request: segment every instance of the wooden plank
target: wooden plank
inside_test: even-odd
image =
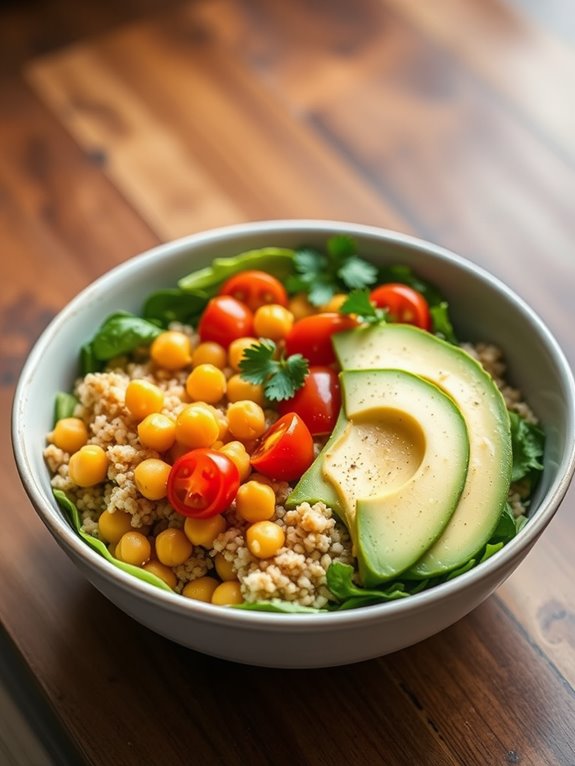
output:
[[[82,46],[36,63],[29,71],[30,83],[84,147],[100,147],[111,158],[106,172],[130,202],[164,237],[181,235],[183,227],[196,226],[193,204],[186,207],[185,199],[216,198],[210,222],[225,223],[238,218],[317,217],[350,218],[405,229],[401,217],[308,129],[277,106],[238,64],[207,47],[187,45],[159,25],[153,28],[143,25],[106,39],[93,49]],[[169,205],[175,199],[185,208],[180,216]],[[231,207],[222,189],[236,200]],[[178,173],[165,173],[169,166],[178,167]],[[163,122],[150,116],[161,113]]]
[[[387,6],[394,9],[435,41],[441,48],[451,52],[454,59],[467,66],[500,95],[509,108],[517,110],[526,123],[550,145],[573,162],[575,153],[572,137],[575,129],[575,111],[572,95],[575,90],[575,53],[572,47],[501,0],[488,0],[484,3],[475,3],[464,0],[441,0],[433,4],[421,3],[416,0],[386,0]]]

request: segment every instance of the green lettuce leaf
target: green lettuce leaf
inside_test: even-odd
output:
[[[109,562],[116,567],[151,585],[167,591],[173,592],[171,588],[162,580],[146,570],[140,568],[120,561],[111,555],[106,545],[101,541],[85,532],[81,527],[81,522],[80,515],[76,506],[63,491],[55,489],[53,493],[56,500],[76,532],[89,546]]]
[[[78,402],[76,398],[72,394],[65,392],[58,392],[55,397],[54,416],[54,425],[60,420],[64,418],[72,417]]]

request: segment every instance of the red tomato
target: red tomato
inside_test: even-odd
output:
[[[251,457],[251,464],[260,473],[273,479],[289,481],[299,478],[307,469],[314,460],[314,446],[312,437],[307,427],[301,418],[295,412],[291,412],[278,419],[265,433],[260,439]]]
[[[380,286],[371,292],[370,298],[378,307],[388,309],[390,315],[397,322],[411,324],[426,330],[431,330],[431,318],[427,302],[421,294],[407,285],[396,283],[389,283]]]
[[[313,436],[329,434],[333,429],[339,413],[341,402],[339,379],[334,369],[330,367],[311,366],[303,386],[299,389],[291,399],[280,402],[278,408],[280,415],[290,412],[296,412],[304,422]]]
[[[306,357],[312,365],[328,365],[336,361],[331,338],[334,333],[354,327],[357,323],[353,318],[337,313],[321,313],[301,319],[295,323],[286,338],[286,352],[288,356],[292,354],[299,353]]]
[[[198,331],[202,342],[211,341],[226,347],[234,340],[241,337],[250,337],[253,333],[253,312],[245,305],[229,295],[221,295],[210,300],[199,322]]]
[[[175,461],[169,474],[167,486],[167,496],[170,503],[177,512],[183,515],[199,519],[204,519],[219,514],[229,506],[236,496],[240,481],[238,468],[227,455],[210,449],[201,448],[187,452]]]
[[[248,270],[237,274],[228,279],[219,290],[220,295],[229,295],[248,306],[253,313],[264,304],[278,304],[286,307],[288,303],[287,293],[281,282],[271,275],[265,272],[257,270]]]

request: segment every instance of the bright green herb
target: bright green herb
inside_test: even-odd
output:
[[[517,481],[527,477],[533,484],[539,472],[543,470],[542,458],[544,447],[544,433],[538,426],[528,422],[516,412],[510,412],[511,433],[513,458],[512,481]]]
[[[335,293],[369,286],[377,282],[377,268],[357,255],[357,250],[354,240],[346,236],[340,235],[328,239],[325,254],[309,247],[295,251],[294,262],[296,274],[286,281],[288,292],[306,292],[311,305],[319,306],[328,302]]]
[[[356,289],[350,293],[338,311],[343,314],[354,314],[360,317],[363,322],[370,324],[385,323],[388,319],[388,310],[376,307],[370,300],[370,292],[366,289]]]
[[[278,402],[291,398],[294,394],[303,384],[309,368],[307,360],[300,354],[294,354],[286,358],[283,354],[276,358],[277,352],[277,347],[275,343],[267,338],[245,349],[240,366],[241,377],[251,383],[263,385],[265,395],[269,400]]]

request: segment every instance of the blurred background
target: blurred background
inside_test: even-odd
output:
[[[142,676],[124,676],[134,641],[146,648],[172,695],[169,710],[176,721],[182,693],[196,682],[210,686],[222,665],[170,648],[170,666],[163,657],[165,643],[118,613],[78,577],[34,515],[12,466],[8,428],[13,387],[30,346],[58,309],[100,273],[158,243],[215,226],[265,218],[318,217],[373,224],[412,233],[448,247],[491,270],[519,292],[544,317],[574,364],[573,318],[575,275],[575,8],[570,0],[85,0],[0,0],[0,404],[2,416],[0,479],[2,498],[0,553],[0,596],[0,679],[8,685],[0,694],[4,733],[0,732],[0,763],[42,764],[42,743],[34,750],[34,735],[47,732],[58,763],[68,762],[44,699],[86,755],[105,751],[105,741],[112,742],[119,763],[128,763],[137,738],[143,753],[159,733],[143,726],[133,696]],[[575,682],[572,660],[575,618],[571,559],[563,541],[573,538],[573,521],[563,512],[522,569],[481,610],[482,625],[471,616],[439,643],[428,642],[381,664],[394,694],[430,694],[428,656],[449,657],[449,645],[464,647],[468,630],[493,631],[495,645],[502,646],[504,635],[515,635],[518,669],[509,651],[502,673],[532,666]],[[472,731],[483,731],[478,711],[454,697],[446,727],[461,713],[462,742],[473,741]],[[85,725],[87,687],[120,700],[111,718],[92,704],[90,728]],[[328,706],[340,688],[327,680],[313,699]],[[263,690],[270,676],[251,672],[246,681]],[[367,688],[372,681],[371,664],[358,675]],[[214,695],[225,705],[226,684],[222,681]],[[562,709],[561,697],[546,699],[549,709]],[[308,687],[302,675],[293,677],[298,693]],[[102,625],[117,629],[112,645]],[[152,692],[137,697],[154,708]],[[119,725],[118,710],[131,713]],[[353,744],[335,739],[348,752]]]

